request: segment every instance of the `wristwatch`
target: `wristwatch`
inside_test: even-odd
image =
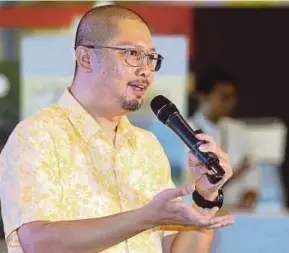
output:
[[[204,208],[207,208],[212,209],[213,207],[217,207],[220,209],[223,205],[223,190],[220,188],[218,191],[218,195],[216,199],[212,201],[207,200],[201,196],[197,190],[194,190],[192,197],[197,206]]]

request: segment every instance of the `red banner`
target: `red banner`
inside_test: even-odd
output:
[[[13,6],[4,6],[0,7],[0,27],[7,28],[27,28],[31,29],[38,28],[38,29],[61,28],[70,26],[75,16],[80,16],[90,8],[91,8],[91,2],[77,6],[51,4],[47,5]],[[192,38],[194,33],[193,29],[194,25],[193,11],[191,7],[181,6],[176,6],[160,4],[161,5],[152,4],[134,5],[126,4],[125,6],[135,11],[144,17],[151,26],[153,32],[157,34],[178,35],[186,35],[190,40],[190,47],[191,55],[193,55],[194,50],[193,40]]]

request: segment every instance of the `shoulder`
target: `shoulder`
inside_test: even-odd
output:
[[[243,121],[239,119],[229,117],[225,117],[221,120],[224,122],[233,126],[240,127],[245,127],[246,125],[247,124]]]
[[[24,120],[20,121],[16,128],[16,130],[30,130],[28,129],[35,130],[35,129],[42,130],[48,130],[53,127],[59,122],[57,121],[63,121],[63,119],[67,117],[65,115],[65,111],[61,109],[61,107],[57,105],[52,105],[52,106],[44,108],[35,114],[24,119]]]
[[[51,141],[51,134],[55,129],[57,125],[56,121],[63,120],[63,115],[64,113],[57,104],[52,106],[48,107],[41,110],[35,114],[24,119],[18,123],[10,135],[4,148],[4,149],[8,147],[13,148],[20,144],[25,145],[28,143],[32,145],[36,143],[42,142],[47,144],[48,146]]]
[[[52,105],[52,106],[44,108],[35,114],[26,118],[19,122],[15,129],[17,131],[33,131],[33,134],[37,134],[37,133],[41,134],[45,131],[51,131],[56,125],[60,123],[66,119],[66,112],[58,105]],[[37,131],[35,133],[35,130],[39,130]]]
[[[47,161],[52,162],[56,162],[55,151],[55,145],[52,136],[52,131],[54,123],[53,119],[59,114],[57,107],[51,106],[53,107],[45,108],[34,115],[26,118],[18,123],[10,135],[6,143],[1,152],[0,161],[1,174],[4,169],[17,168],[25,168],[31,166],[34,168],[43,168]]]
[[[152,132],[136,126],[134,126],[134,132],[137,137],[137,139],[141,141],[142,142],[147,143],[153,147],[153,146],[158,148],[161,149],[162,149],[162,147],[158,139],[154,133]]]
[[[246,123],[241,120],[227,117],[223,119],[221,124],[225,126],[229,131],[233,131],[240,134],[246,134],[248,130],[248,127]]]

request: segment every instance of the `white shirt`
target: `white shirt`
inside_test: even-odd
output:
[[[247,190],[254,190],[258,191],[260,187],[260,183],[259,174],[255,163],[250,151],[251,147],[247,132],[246,125],[242,122],[238,120],[230,118],[223,118],[216,124],[208,120],[202,113],[198,111],[194,115],[193,117],[189,118],[188,122],[193,129],[202,129],[205,133],[209,134],[224,151],[229,154],[233,172],[241,166],[245,158],[249,158],[252,168],[248,170],[240,177],[236,180],[232,181],[229,185],[224,188],[224,203],[230,205],[238,203],[241,193]],[[185,176],[187,178],[189,172],[186,169]]]

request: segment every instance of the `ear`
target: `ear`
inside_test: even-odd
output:
[[[85,71],[91,73],[92,71],[92,56],[89,49],[81,46],[79,46],[76,50],[76,60],[79,66],[80,67]]]

